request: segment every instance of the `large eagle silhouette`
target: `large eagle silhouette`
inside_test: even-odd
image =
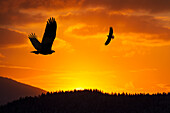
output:
[[[114,39],[113,32],[113,28],[111,26],[110,29],[107,41],[106,40],[105,45],[108,45],[110,43],[111,39]]]
[[[32,44],[37,51],[30,51],[33,53],[37,54],[41,54],[46,55],[51,54],[56,51],[52,50],[51,50],[53,42],[56,36],[57,22],[56,24],[55,18],[51,17],[53,18],[48,19],[47,23],[43,37],[41,44],[37,39],[35,33],[31,33],[28,37],[30,40]]]

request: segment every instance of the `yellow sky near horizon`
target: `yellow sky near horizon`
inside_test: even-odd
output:
[[[120,2],[117,0],[103,0],[99,1],[95,0],[92,1],[88,0],[72,0],[68,1],[56,0],[57,1],[49,0],[47,3],[45,0],[25,1],[8,0],[0,2],[2,9],[0,12],[1,17],[0,22],[0,76],[8,77],[24,83],[32,85],[49,91],[64,90],[70,90],[78,88],[96,89],[100,89],[107,92],[116,92],[143,93],[170,92],[170,26],[170,2],[167,0],[158,0],[157,2],[144,0],[142,1],[138,0],[134,1],[128,0],[123,0]],[[35,50],[27,37],[29,33],[35,32],[38,37],[39,41],[41,41],[46,26],[46,22],[50,17],[54,17],[57,22],[57,31],[55,40],[52,49],[56,51],[51,55],[36,55],[29,52]],[[106,41],[110,26],[112,26],[115,37],[108,46],[103,45]]]

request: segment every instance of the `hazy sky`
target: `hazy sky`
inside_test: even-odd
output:
[[[0,76],[8,77],[24,83],[32,85],[49,91],[64,90],[69,90],[77,88],[95,88],[110,92],[128,92],[132,93],[137,92],[147,92],[151,93],[162,92],[166,92],[170,91],[170,6],[170,0],[0,0],[0,53]],[[36,55],[29,52],[35,50],[27,37],[30,33],[35,32],[41,42],[47,21],[51,17],[55,17],[57,22],[57,33],[53,46],[54,54],[50,55]],[[103,45],[106,41],[110,26],[112,26],[115,37],[108,46]]]

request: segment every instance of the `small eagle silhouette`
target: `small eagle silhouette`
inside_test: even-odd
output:
[[[39,41],[38,41],[36,36],[35,33],[31,33],[28,37],[30,40],[32,44],[37,51],[31,51],[32,53],[39,54],[48,55],[46,54],[51,54],[56,51],[52,50],[51,50],[53,42],[56,36],[57,22],[56,24],[55,18],[51,17],[53,18],[48,19],[45,30],[42,40],[41,44]]]
[[[114,28],[110,27],[109,35],[108,36],[107,34],[108,38],[105,43],[105,45],[108,45],[110,43],[111,39],[114,39],[113,33],[113,29]]]

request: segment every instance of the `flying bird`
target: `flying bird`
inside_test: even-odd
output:
[[[37,51],[31,51],[31,53],[40,54],[46,55],[51,54],[56,51],[52,50],[51,50],[53,42],[56,36],[57,22],[56,24],[55,18],[51,17],[53,18],[48,19],[45,30],[42,40],[41,44],[37,39],[37,35],[36,37],[35,33],[31,33],[28,37],[30,40],[32,44]]]
[[[109,35],[108,36],[107,34],[108,38],[105,43],[105,45],[108,45],[110,43],[111,39],[114,39],[113,33],[113,29],[114,28],[110,27]]]

